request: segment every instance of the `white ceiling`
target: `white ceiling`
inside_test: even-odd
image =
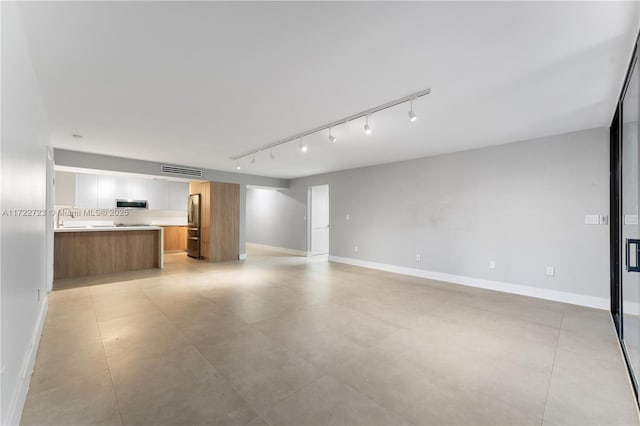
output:
[[[46,2],[21,4],[23,19],[48,115],[53,146],[75,150],[231,171],[236,167],[230,157],[428,87],[433,92],[413,105],[420,119],[409,124],[404,105],[371,116],[372,135],[364,136],[361,121],[333,129],[339,141],[332,146],[324,134],[305,138],[310,150],[302,155],[295,143],[275,149],[273,162],[266,153],[259,154],[255,165],[243,160],[241,172],[289,178],[468,149],[601,126],[608,126],[638,28],[638,2],[388,2],[295,3],[147,2]],[[83,139],[71,138],[72,133],[83,134]]]

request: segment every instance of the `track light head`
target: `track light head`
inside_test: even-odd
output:
[[[370,135],[372,132],[372,130],[368,123],[368,116],[366,116],[365,119],[365,124],[363,128],[364,132],[366,135]]]
[[[411,122],[415,122],[417,119],[417,117],[413,110],[412,102],[414,102],[411,99],[410,104],[410,108],[408,112],[409,120]]]
[[[275,158],[275,156],[273,152],[273,148],[271,148],[270,151],[270,155],[269,155],[271,160],[274,160]]]
[[[254,154],[252,158],[251,163],[254,164],[256,160],[255,153]]]
[[[240,170],[241,168],[239,160],[238,161],[237,159],[236,170]]]
[[[303,144],[302,139],[301,137],[299,140],[299,148],[303,153],[307,152],[308,148],[307,146]]]
[[[329,129],[329,134],[328,139],[331,143],[335,143],[337,140],[337,138],[336,137],[332,135],[332,128]]]

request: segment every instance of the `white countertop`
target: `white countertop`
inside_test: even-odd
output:
[[[107,231],[132,231],[155,230],[162,230],[162,227],[158,226],[145,225],[143,226],[92,226],[88,225],[84,226],[72,226],[68,225],[60,228],[55,228],[53,232],[84,232]]]
[[[164,219],[154,220],[151,221],[151,225],[156,226],[188,226],[186,219],[176,219],[174,220],[167,218]]]

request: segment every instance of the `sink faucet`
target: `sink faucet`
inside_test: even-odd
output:
[[[55,225],[56,223],[56,228],[60,228],[62,226],[61,221],[61,213],[62,209],[58,209],[56,213],[56,218]]]
[[[63,213],[65,213],[69,212],[69,214],[73,219],[75,216],[73,210],[66,208],[60,208],[62,209],[58,209],[56,217],[56,228],[58,228],[62,227],[63,223],[62,219]]]

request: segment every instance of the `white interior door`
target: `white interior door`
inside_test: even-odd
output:
[[[312,255],[329,254],[329,185],[311,186],[311,249]]]

